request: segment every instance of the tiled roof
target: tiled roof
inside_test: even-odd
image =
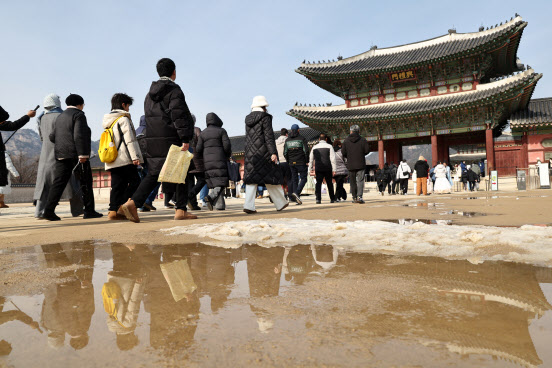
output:
[[[539,126],[552,125],[552,98],[547,98],[531,99],[526,109],[520,110],[513,114],[510,119],[510,124],[511,128],[529,126]]]
[[[243,136],[238,136],[230,137],[232,148],[232,154],[240,154],[244,152],[245,146],[245,135],[241,135]],[[299,133],[310,143],[317,141],[319,136],[321,132],[312,128],[308,127],[303,127],[305,128],[300,128]],[[275,139],[278,139],[281,134],[280,131],[274,131]]]
[[[365,120],[382,120],[407,116],[420,115],[435,111],[442,111],[450,109],[455,109],[462,105],[469,105],[475,103],[479,103],[503,92],[517,88],[523,87],[540,79],[543,75],[536,73],[531,69],[519,74],[490,83],[477,85],[476,89],[472,91],[406,100],[397,102],[383,103],[360,107],[348,108],[344,105],[321,107],[294,106],[287,114],[295,117],[300,120],[315,120],[319,122],[348,122]]]
[[[446,58],[465,52],[476,53],[486,50],[493,45],[493,41],[508,37],[516,32],[525,28],[527,24],[520,16],[516,17],[502,25],[487,30],[470,33],[457,33],[453,32],[433,39],[405,45],[380,49],[374,48],[367,52],[355,56],[332,62],[326,62],[313,64],[303,62],[296,71],[301,74],[311,76],[329,76],[344,75],[349,73],[388,70],[399,70],[407,66],[421,65],[428,62],[437,61],[441,62]],[[506,73],[510,73],[518,69],[506,71]],[[520,42],[518,37],[516,42]]]

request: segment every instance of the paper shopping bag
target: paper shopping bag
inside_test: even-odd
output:
[[[179,260],[168,263],[165,263],[160,265],[163,274],[169,286],[174,299],[177,302],[186,297],[186,295],[193,293],[197,288],[192,275],[190,269],[186,260]]]
[[[181,151],[181,147],[175,145],[171,145],[166,159],[160,172],[158,182],[164,182],[181,184],[185,183],[185,181],[190,164],[193,157],[193,154],[188,151]]]

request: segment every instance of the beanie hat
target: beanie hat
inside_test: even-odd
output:
[[[252,109],[256,107],[265,107],[269,106],[269,105],[265,97],[263,96],[255,96],[252,103],[251,107]]]
[[[357,132],[361,131],[360,130],[359,126],[358,125],[354,125],[350,127],[350,131]]]
[[[291,127],[291,130],[295,130],[295,131],[299,130],[299,126],[297,124],[293,124]]]
[[[193,122],[196,123],[196,116],[193,114],[191,114],[192,118],[193,118]]]
[[[79,95],[75,94],[71,94],[66,98],[65,102],[67,106],[74,106],[83,105],[84,103],[84,99]]]
[[[61,108],[61,104],[59,96],[53,93],[48,95],[44,98],[43,105],[46,110],[50,110],[56,108]]]
[[[3,122],[9,119],[9,113],[7,113],[0,105],[0,122]]]

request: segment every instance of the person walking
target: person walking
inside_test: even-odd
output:
[[[378,167],[376,170],[375,176],[378,193],[382,195],[383,196],[384,195],[385,187],[384,183],[385,183],[384,171]]]
[[[145,136],[146,138],[146,124],[145,115],[141,115],[139,126],[136,130],[136,136],[140,149],[141,154],[144,161],[138,169],[139,175],[142,181],[147,175],[147,165],[145,161],[146,145]],[[141,212],[145,212],[156,211],[156,207],[152,205],[158,195],[161,183],[157,183],[157,184],[151,192],[147,198],[143,205],[139,210]]]
[[[384,164],[383,173],[383,189],[382,194],[383,196],[386,188],[387,188],[388,194],[392,196],[392,191],[393,173],[393,169],[389,166],[388,162]]]
[[[186,180],[188,181],[188,208],[195,210],[201,210],[197,200],[197,196],[204,187],[206,187],[205,174],[205,168],[203,158],[196,154],[197,143],[202,130],[198,127],[194,127],[194,134],[191,145],[191,151],[194,155]],[[202,200],[204,199],[207,194],[206,193]],[[193,115],[195,121],[195,116]]]
[[[0,186],[0,209],[5,208],[9,208],[9,206],[5,204],[5,196],[11,194],[11,182],[10,175],[8,175],[8,184],[5,186]],[[8,171],[14,178],[18,178],[20,175],[16,168],[13,164],[9,155],[6,151],[5,153],[6,167]],[[0,138],[1,140],[1,135]]]
[[[148,168],[148,173],[132,197],[120,208],[129,221],[136,223],[140,222],[137,209],[141,207],[157,183],[160,172],[172,145],[181,146],[181,151],[188,151],[194,132],[194,120],[185,100],[184,94],[179,85],[174,82],[176,78],[176,65],[171,59],[163,58],[157,62],[157,71],[160,79],[153,82],[145,99],[144,108],[146,119],[146,161]],[[174,219],[179,220],[195,219],[198,217],[187,212],[188,192],[187,184],[176,184],[176,207]]]
[[[297,124],[293,124],[289,136],[286,140],[284,146],[284,157],[289,165],[291,174],[291,187],[289,193],[290,199],[296,202],[296,204],[301,205],[302,203],[300,196],[303,189],[307,182],[307,166],[309,158],[308,147],[308,142],[299,132],[299,127]]]
[[[84,99],[76,94],[70,94],[66,99],[67,109],[56,118],[54,127],[49,136],[50,141],[54,144],[55,165],[53,169],[54,178],[43,213],[42,218],[51,221],[59,221],[60,219],[54,212],[75,169],[79,174],[80,185],[84,207],[84,219],[98,218],[104,216],[95,211],[95,206],[92,182],[92,174],[89,160],[91,149],[91,131],[87,123],[86,117],[83,111],[84,105]]]
[[[347,193],[344,187],[344,183],[347,176],[348,172],[342,153],[342,144],[340,140],[336,140],[333,144],[334,152],[335,150],[336,167],[336,171],[334,175],[334,178],[336,182],[336,189],[335,191],[336,201],[345,200],[347,199]]]
[[[282,172],[277,164],[278,158],[272,125],[272,115],[268,114],[267,109],[269,105],[264,96],[255,96],[251,107],[252,111],[245,119],[246,134],[245,145],[244,182],[246,186],[244,209],[244,213],[251,214],[256,213],[255,206],[255,197],[257,190],[257,185],[261,183],[266,186],[273,203],[279,212],[289,205],[285,198],[282,186],[283,180]],[[295,157],[293,154],[285,158]]]
[[[225,189],[229,184],[229,176],[227,163],[232,153],[231,144],[226,131],[223,127],[223,122],[216,114],[211,112],[207,115],[206,120],[207,128],[200,133],[195,152],[199,156],[203,158],[205,169],[205,178],[210,192],[205,198],[209,210],[212,211],[215,205],[218,210],[225,210],[225,204],[223,194]]]
[[[0,131],[16,131],[22,127],[30,121],[30,118],[36,116],[36,111],[31,110],[25,115],[19,119],[13,122],[7,120],[9,119],[9,115],[0,105]],[[6,151],[4,141],[0,134],[0,186],[4,186],[8,185],[8,177],[9,173],[7,169],[5,158],[5,153]]]
[[[54,180],[54,169],[56,161],[54,150],[54,143],[50,141],[49,137],[54,128],[56,119],[60,116],[62,112],[59,96],[55,94],[49,94],[44,99],[43,104],[45,111],[37,118],[37,122],[39,134],[42,144],[37,173],[37,178],[33,198],[36,202],[35,211],[35,218],[42,218],[50,191]],[[78,193],[79,186],[74,174],[72,174],[70,180],[63,193],[60,200],[69,200],[70,204],[70,210],[73,217],[79,216],[83,214],[83,204],[81,196]]]
[[[284,154],[285,148],[285,143],[289,136],[289,132],[287,128],[282,128],[280,132],[280,136],[276,139],[276,143],[278,154],[279,165],[283,175],[284,181],[284,191],[287,200],[290,193],[290,188],[292,187],[291,178],[292,178],[291,173],[290,166],[286,159]]]
[[[317,204],[321,204],[321,191],[323,182],[325,179],[331,203],[335,203],[336,200],[334,192],[333,181],[333,177],[337,171],[335,152],[332,146],[328,144],[326,134],[321,133],[319,137],[319,142],[311,149],[309,160],[309,172],[314,172],[316,179],[316,186],[315,191]]]
[[[366,164],[365,156],[370,152],[368,143],[365,138],[361,137],[359,133],[360,129],[358,125],[353,125],[350,129],[350,135],[343,141],[342,148],[342,152],[343,158],[347,160],[347,168],[349,172],[350,187],[350,191],[353,198],[353,203],[357,203],[361,204],[365,203],[363,199],[364,183]]]
[[[472,191],[477,190],[476,187],[476,183],[478,182],[479,178],[479,176],[474,172],[472,167],[471,165],[467,165],[467,170],[466,172],[467,180],[469,184],[469,191]]]
[[[241,181],[240,168],[240,164],[234,161],[234,159],[231,155],[227,163],[228,170],[230,182],[230,197],[233,198],[237,198],[237,187],[240,181]]]
[[[111,172],[111,187],[110,200],[108,212],[108,220],[124,220],[127,218],[122,214],[118,214],[119,207],[123,204],[134,194],[140,183],[140,178],[138,173],[137,166],[144,162],[136,136],[136,133],[129,112],[130,107],[133,102],[133,98],[123,93],[115,93],[111,100],[111,112],[104,116],[102,125],[104,129],[111,129],[113,133],[113,143],[118,149],[116,158],[113,162],[105,163],[105,170]]]
[[[475,188],[478,192],[479,188],[479,184],[481,175],[481,170],[479,164],[476,162],[474,162],[471,167],[472,171],[476,174],[477,178],[476,182],[475,183]]]
[[[416,173],[416,195],[418,196],[422,193],[427,196],[427,182],[429,170],[429,166],[427,162],[423,156],[419,156],[419,160],[415,163],[414,170]]]
[[[390,166],[392,178],[391,176],[391,185],[392,195],[398,194],[399,192],[399,181],[397,178],[397,166],[393,161]]]
[[[400,189],[399,193],[402,195],[406,195],[408,191],[408,181],[412,172],[412,171],[410,167],[405,159],[403,159],[400,163],[397,169],[396,179],[399,183],[400,187]]]
[[[452,189],[449,181],[447,177],[447,171],[445,165],[439,161],[434,170],[434,174],[436,178],[434,188],[434,193],[439,194],[450,194]]]
[[[480,169],[480,173],[481,177],[485,178],[485,160],[482,158],[478,164]],[[552,158],[551,159],[552,161]]]

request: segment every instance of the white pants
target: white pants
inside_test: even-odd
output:
[[[283,189],[281,185],[266,185],[267,189],[272,200],[277,210],[282,209],[287,202],[285,198]],[[257,184],[247,184],[246,187],[244,209],[255,211],[255,200],[257,193]]]

